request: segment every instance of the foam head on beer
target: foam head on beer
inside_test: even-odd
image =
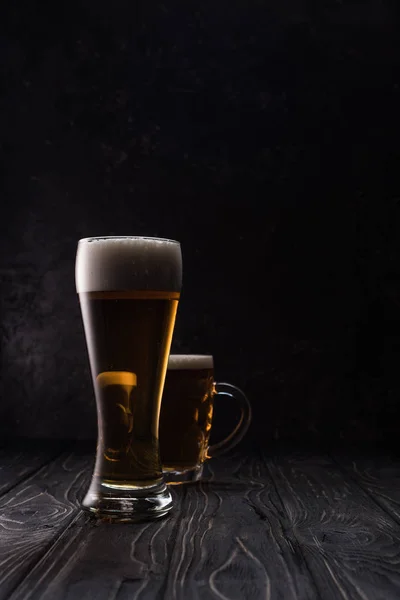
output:
[[[168,370],[190,370],[194,369],[198,370],[205,369],[213,369],[213,355],[185,355],[173,354],[169,356],[168,365]]]
[[[181,288],[182,276],[182,257],[179,243],[169,239],[140,237],[106,237],[87,238],[81,239],[78,246],[75,272],[76,280],[76,288],[78,293],[102,291],[133,290],[152,290],[157,291],[166,290],[179,292]]]

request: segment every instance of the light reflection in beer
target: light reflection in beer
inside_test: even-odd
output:
[[[108,461],[117,462],[129,451],[129,435],[132,431],[133,427],[132,394],[133,388],[137,386],[137,377],[135,373],[127,371],[106,371],[99,374],[96,379],[106,417],[108,423],[114,425],[105,431],[117,433],[110,439],[103,440],[104,448],[104,456]]]

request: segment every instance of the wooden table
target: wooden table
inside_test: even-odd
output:
[[[172,515],[160,521],[141,524],[109,524],[97,521],[81,511],[79,503],[88,484],[93,464],[93,453],[86,448],[21,442],[0,450],[0,599],[83,600],[223,599],[388,600],[400,598],[400,462],[389,457],[349,454],[327,455],[285,450],[240,452],[212,461],[204,482],[172,488],[176,506]]]

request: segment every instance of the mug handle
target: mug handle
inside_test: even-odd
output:
[[[251,421],[252,415],[252,410],[249,401],[241,389],[231,384],[218,382],[214,384],[215,386],[216,393],[214,399],[219,396],[228,396],[234,399],[239,406],[241,411],[241,415],[238,423],[232,432],[223,440],[208,447],[207,453],[207,457],[210,458],[226,452],[231,449],[239,443],[247,431]]]

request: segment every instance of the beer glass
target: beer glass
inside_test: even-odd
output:
[[[160,406],[170,347],[181,288],[182,264],[180,244],[172,240],[141,237],[93,237],[79,240],[76,259],[76,286],[80,304],[97,407],[98,427],[98,439],[95,465],[89,489],[83,501],[83,507],[98,516],[117,521],[139,521],[161,517],[172,508],[172,500],[163,476],[159,453],[158,432]]]
[[[246,432],[251,421],[251,406],[244,393],[234,385],[215,382],[213,357],[209,355],[173,355],[169,357],[168,368],[164,388],[161,409],[159,429],[161,459],[166,480],[169,485],[198,480],[201,476],[205,460],[233,448],[242,438]],[[224,440],[209,447],[209,440],[212,424],[213,407],[215,400],[222,396],[230,397],[238,406],[241,414],[239,421],[231,434]]]

